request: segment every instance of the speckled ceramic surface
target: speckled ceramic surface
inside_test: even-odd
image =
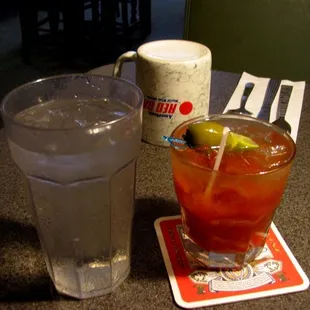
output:
[[[136,61],[137,66],[136,75],[136,81],[138,86],[142,89],[145,99],[144,103],[143,124],[143,140],[154,145],[169,146],[169,144],[162,139],[162,135],[169,135],[176,126],[185,120],[208,113],[209,106],[211,71],[211,52],[206,46],[193,42],[181,40],[164,40],[160,41],[155,41],[142,45],[137,52],[127,52],[120,57],[115,67],[114,73],[118,75],[121,70],[121,64],[125,61],[131,60]]]

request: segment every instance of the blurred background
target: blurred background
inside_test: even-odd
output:
[[[127,50],[135,49],[144,42],[160,39],[179,38],[183,37],[185,0],[62,0],[2,0],[0,5],[0,101],[5,94],[15,87],[26,82],[42,77],[56,74],[87,71],[95,67],[114,62],[119,55]]]
[[[41,77],[57,74],[88,71],[93,68],[114,62],[119,55],[128,50],[136,50],[139,45],[149,41],[161,39],[187,39],[207,45],[212,51],[212,69],[240,73],[246,71],[254,75],[284,79],[310,81],[310,0],[254,0],[250,1],[212,0],[1,0],[0,8],[0,98],[16,86]]]

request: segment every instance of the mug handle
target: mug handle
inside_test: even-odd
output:
[[[114,67],[113,72],[113,76],[115,77],[119,77],[121,76],[122,68],[124,63],[130,61],[136,61],[137,57],[137,53],[134,51],[128,51],[120,56],[117,60]]]

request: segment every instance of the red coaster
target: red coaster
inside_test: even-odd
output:
[[[180,235],[181,225],[181,220],[180,216],[158,218],[155,222],[155,227],[175,300],[178,305],[184,308],[191,308],[215,305],[220,304],[277,295],[306,290],[309,285],[309,280],[303,271],[273,223],[269,232],[266,244],[263,251],[255,261],[247,265],[241,271],[208,271],[189,258],[185,253]]]

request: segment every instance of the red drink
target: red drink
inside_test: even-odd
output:
[[[171,148],[172,164],[176,194],[181,208],[185,248],[193,257],[209,267],[222,268],[240,268],[246,262],[253,260],[262,250],[275,210],[279,206],[295,153],[295,144],[289,135],[276,127],[252,118],[228,115],[211,116],[212,121],[229,127],[232,132],[249,137],[259,145],[257,149],[241,151],[235,150],[225,151],[218,172],[212,171],[218,151],[207,146],[198,150],[189,148],[182,150]],[[194,122],[208,121],[203,118],[196,118],[180,125],[171,135],[175,138],[181,138],[190,124]]]

